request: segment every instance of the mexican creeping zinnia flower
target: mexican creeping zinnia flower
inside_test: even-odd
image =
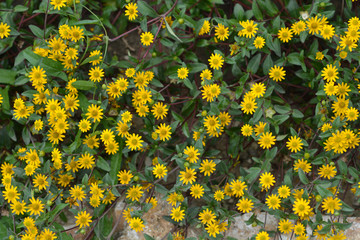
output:
[[[259,144],[261,148],[266,149],[273,147],[271,146],[275,144],[276,139],[272,134],[271,132],[266,132],[261,135],[259,140],[258,141]]]
[[[332,65],[333,64],[329,64],[322,70],[321,75],[327,82],[334,82],[339,78],[338,76],[338,72],[337,67]]]
[[[327,212],[329,214],[334,214],[335,210],[340,210],[342,204],[338,198],[328,197],[323,201],[322,206],[323,210]]]
[[[131,228],[132,229],[136,231],[136,232],[140,232],[142,231],[144,227],[143,220],[142,221],[139,217],[135,217],[130,219],[130,224],[129,224]]]
[[[288,149],[292,152],[296,152],[295,153],[301,150],[302,148],[303,143],[302,143],[300,138],[296,136],[291,136],[287,142],[286,145]]]
[[[128,19],[131,21],[135,19],[138,15],[137,4],[135,3],[130,3],[125,6],[126,10],[125,11],[125,16],[128,16]]]
[[[278,37],[282,42],[286,42],[290,41],[293,35],[292,34],[292,30],[286,27],[285,28],[281,28],[278,32]]]
[[[277,81],[275,82],[281,81],[285,79],[285,75],[286,75],[285,71],[281,65],[281,67],[277,66],[272,67],[269,71],[269,76],[272,80]]]
[[[146,33],[142,33],[141,36],[141,43],[146,46],[149,46],[152,42],[153,44],[154,35],[150,32],[144,32]]]
[[[275,184],[275,178],[271,173],[267,172],[266,173],[262,173],[259,180],[260,180],[260,184],[262,188],[263,189],[267,189],[265,190],[271,189],[269,188]]]
[[[216,26],[215,29],[215,36],[222,41],[225,41],[223,40],[228,39],[229,33],[229,32],[228,28],[221,24],[218,24],[217,28]]]
[[[92,222],[90,214],[88,213],[85,210],[80,212],[74,217],[77,219],[76,224],[77,225],[81,228],[83,228],[87,226],[90,226],[91,221]]]
[[[173,208],[170,215],[171,215],[171,219],[172,219],[177,222],[181,221],[183,220],[185,215],[184,210],[181,210],[181,206],[180,206],[176,208]]]
[[[0,37],[2,40],[5,36],[6,39],[10,34],[10,26],[6,23],[1,22],[0,25]]]
[[[211,68],[217,70],[221,68],[223,64],[224,60],[222,56],[219,54],[215,53],[214,55],[214,53],[210,56],[209,61],[208,59]]]

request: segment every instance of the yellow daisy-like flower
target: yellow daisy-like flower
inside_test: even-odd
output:
[[[267,123],[261,122],[260,121],[257,125],[256,124],[254,129],[255,131],[255,135],[257,136],[263,133],[264,133],[265,128],[266,124]]]
[[[294,163],[294,169],[297,173],[299,169],[302,169],[305,173],[309,173],[311,170],[311,165],[307,160],[302,159],[298,160]]]
[[[131,21],[135,19],[138,15],[137,4],[135,3],[130,3],[125,6],[126,10],[125,11],[125,16],[128,16],[128,19]]]
[[[333,178],[336,174],[337,173],[336,168],[335,166],[332,166],[328,164],[326,165],[324,165],[319,168],[318,173],[322,178],[326,178],[329,179]]]
[[[194,181],[195,183],[196,178],[196,174],[195,169],[189,168],[187,166],[185,171],[180,171],[180,181],[184,182],[182,183],[186,185],[189,183],[192,184]]]
[[[357,109],[353,107],[350,107],[346,112],[346,117],[348,121],[356,121],[358,119],[359,113]]]
[[[293,205],[293,209],[294,213],[298,215],[300,217],[304,217],[304,216],[309,214],[311,210],[310,205],[310,201],[302,198],[297,198],[294,203]]]
[[[126,146],[132,151],[140,150],[142,148],[143,144],[143,140],[142,140],[140,135],[134,133],[132,134],[128,134],[126,137]]]
[[[212,53],[212,54],[209,59],[209,61],[208,59],[211,68],[216,70],[220,69],[223,65],[224,60],[222,56],[221,55],[216,53]]]
[[[334,84],[336,83],[333,82],[329,82],[324,85],[324,90],[327,96],[332,96],[337,94],[338,90],[338,86]]]
[[[43,189],[47,189],[45,188],[50,185],[49,184],[46,180],[47,178],[45,175],[41,174],[37,174],[33,180],[34,187],[36,187],[41,191]]]
[[[327,66],[322,70],[321,75],[327,82],[334,82],[339,78],[338,76],[338,72],[337,67],[332,65],[333,64],[327,64]]]
[[[266,149],[268,149],[272,147],[275,143],[276,139],[272,134],[271,132],[266,132],[261,135],[259,140],[258,141],[259,144],[261,148]]]
[[[200,173],[204,172],[204,176],[210,176],[215,170],[216,165],[213,161],[213,160],[208,161],[210,160],[207,160],[207,159],[202,161],[201,166],[199,169],[200,169]]]
[[[211,236],[215,238],[217,233],[218,235],[220,232],[219,225],[216,223],[210,223],[210,225],[209,223],[205,229],[207,230],[207,231],[210,237]]]
[[[10,206],[13,213],[17,214],[15,215],[20,215],[25,213],[26,211],[26,203],[23,201],[15,201],[13,202],[12,202]]]
[[[327,197],[327,198],[323,200],[322,205],[323,210],[327,212],[329,214],[334,214],[335,210],[341,210],[341,208],[342,202],[341,204],[340,199],[332,197]]]
[[[166,117],[168,110],[167,105],[165,105],[161,102],[157,102],[159,103],[154,104],[151,111],[156,119],[159,120],[159,119],[163,120],[164,117]]]
[[[294,226],[288,219],[282,219],[279,223],[278,228],[280,232],[286,234],[291,233]]]
[[[278,188],[278,194],[281,198],[285,199],[290,196],[290,193],[291,191],[289,187],[285,185],[282,185],[282,186]]]
[[[248,124],[246,124],[241,127],[241,131],[244,136],[251,136],[253,131],[253,127]]]
[[[215,36],[222,41],[225,41],[223,40],[228,39],[229,33],[228,27],[223,26],[225,25],[219,24],[217,24],[219,25],[215,27]]]
[[[195,184],[191,186],[190,191],[191,197],[192,195],[195,199],[200,198],[203,196],[204,192],[204,187],[199,184]]]
[[[3,191],[3,196],[5,200],[7,200],[8,203],[14,202],[18,200],[19,198],[20,193],[17,190],[17,186],[13,186],[11,185],[7,187],[5,187],[5,191]]]
[[[259,232],[256,236],[256,240],[270,240],[269,234],[267,232],[263,231]]]
[[[130,199],[132,201],[139,201],[143,193],[142,188],[142,187],[138,185],[139,186],[133,186],[127,190],[127,194],[126,198]]]
[[[100,121],[103,117],[103,110],[99,107],[101,106],[97,106],[93,104],[91,104],[88,108],[86,113],[87,119],[92,118],[94,121],[95,122],[99,121],[100,123]]]
[[[82,30],[80,27],[76,26],[72,26],[70,30],[70,34],[71,38],[72,41],[76,42],[85,37],[84,36],[83,28]]]
[[[253,208],[253,204],[252,200],[251,200],[247,198],[243,197],[243,199],[242,197],[236,205],[238,210],[239,211],[245,213],[249,213],[252,209]]]
[[[84,132],[88,132],[91,128],[91,124],[89,120],[85,119],[83,119],[78,123],[79,129],[80,131],[84,133]]]
[[[247,188],[247,186],[244,181],[240,180],[232,180],[231,185],[230,183],[230,187],[231,189],[233,194],[237,197],[242,197],[244,194],[244,190],[248,189]]]
[[[318,34],[320,31],[322,26],[321,21],[321,19],[318,19],[318,16],[314,16],[316,17],[312,17],[308,19],[306,23],[307,23],[307,27],[309,31],[310,34]]]
[[[286,144],[287,148],[292,152],[296,152],[295,153],[301,150],[303,145],[302,141],[301,143],[301,138],[300,138],[296,136],[291,136],[288,140]]]
[[[335,32],[335,30],[333,26],[328,24],[326,24],[322,26],[321,31],[320,33],[323,38],[327,40],[332,38],[334,36]]]
[[[278,195],[274,194],[270,195],[269,194],[267,198],[266,199],[266,203],[269,209],[273,209],[275,210],[280,208],[280,205],[281,201]]]
[[[89,74],[89,79],[94,82],[99,82],[101,81],[103,76],[104,76],[104,70],[99,67],[96,66],[96,67],[90,69]]]
[[[134,231],[139,232],[143,231],[144,226],[143,221],[144,220],[142,220],[138,217],[133,217],[135,218],[131,218],[130,221],[129,226],[130,224],[131,229],[136,230]]]
[[[50,3],[50,4],[54,6],[54,9],[61,10],[59,9],[63,7],[66,6],[66,0],[51,0]]]
[[[189,70],[185,67],[181,67],[183,68],[179,68],[177,71],[177,74],[179,79],[184,79],[188,77]]]
[[[1,39],[6,38],[10,35],[10,27],[7,23],[1,22],[0,25],[0,37]]]
[[[187,155],[186,160],[190,162],[191,163],[196,163],[199,158],[200,152],[199,154],[198,149],[194,149],[196,148],[192,146],[187,146],[184,150],[184,154]]]
[[[302,32],[306,30],[306,23],[304,21],[300,20],[301,21],[296,22],[293,24],[292,24],[291,28],[292,32],[296,35],[298,35]]]
[[[315,59],[318,60],[323,60],[324,56],[325,55],[321,52],[316,52],[316,54]]]
[[[79,163],[79,167],[85,169],[90,169],[94,166],[95,162],[95,160],[94,156],[93,156],[88,153],[84,153],[86,154],[81,154],[81,156],[78,161]]]
[[[215,222],[216,217],[214,213],[210,210],[208,209],[203,210],[200,214],[199,212],[199,220],[200,220],[202,224],[210,224],[214,222]]]
[[[43,212],[44,206],[44,205],[39,199],[35,199],[33,196],[30,200],[29,198],[30,203],[28,205],[27,210],[30,214],[31,215],[39,215]]]
[[[124,171],[119,171],[118,176],[117,174],[120,183],[123,184],[128,184],[131,180],[133,176],[130,170],[122,170]]]
[[[167,169],[165,165],[161,164],[157,164],[153,169],[153,173],[155,176],[155,177],[160,179],[161,178],[165,177],[167,174]]]
[[[255,48],[260,49],[262,49],[264,47],[265,43],[265,39],[263,37],[259,36],[257,37],[256,37],[253,43],[255,47]]]
[[[205,20],[202,27],[199,32],[199,36],[206,34],[210,32],[210,22],[207,20]]]
[[[151,32],[144,32],[146,33],[142,33],[141,36],[141,43],[146,46],[149,46],[152,42],[153,44],[154,36]]]
[[[209,82],[212,78],[212,73],[209,69],[205,69],[201,72],[200,76],[202,81],[208,80]]]
[[[217,190],[214,194],[214,199],[217,201],[222,201],[223,200],[225,196],[224,197],[224,192],[221,190]]]
[[[281,28],[278,32],[278,37],[280,40],[280,41],[284,42],[288,42],[292,39],[293,35],[292,34],[292,30],[286,27]]]
[[[293,230],[295,234],[296,235],[300,236],[304,234],[305,232],[305,226],[300,222],[299,222],[294,226]]]
[[[256,103],[254,98],[253,98],[247,97],[249,98],[244,98],[243,102],[242,100],[240,107],[241,105],[241,110],[246,114],[253,114],[257,108],[257,103]]]
[[[270,189],[270,187],[274,186],[275,182],[275,178],[271,173],[267,172],[266,173],[262,173],[259,180],[260,180],[260,184],[262,188],[262,189],[266,189],[266,190]]]
[[[85,210],[80,212],[75,216],[76,221],[76,225],[77,225],[81,228],[87,227],[87,226],[89,227],[91,222],[92,222],[90,214],[88,213]]]
[[[181,210],[181,206],[180,206],[176,208],[173,208],[171,211],[171,219],[172,219],[177,222],[181,221],[183,220],[185,215],[184,210]]]
[[[250,38],[254,37],[257,31],[258,30],[257,25],[253,20],[248,20],[246,21],[241,21],[239,22],[240,24],[243,28],[238,34],[240,36],[245,36],[246,38]]]
[[[275,82],[281,81],[285,79],[285,75],[286,75],[284,68],[281,66],[282,67],[276,66],[272,67],[269,71],[269,76],[272,80],[277,81]]]

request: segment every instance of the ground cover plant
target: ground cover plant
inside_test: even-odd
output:
[[[190,227],[201,229],[198,239],[235,239],[226,235],[236,216],[246,213],[251,215],[246,224],[263,228],[250,239],[261,240],[275,239],[285,233],[291,239],[348,239],[343,232],[352,225],[346,219],[357,214],[360,194],[359,131],[359,51],[360,22],[357,1],[253,0],[230,1],[216,0],[159,0],[155,1],[105,0],[9,0],[0,2],[0,153],[1,165],[0,206],[0,239],[73,239],[68,230],[74,230],[84,239],[113,239],[115,219],[111,213],[118,201],[125,201],[124,217],[132,229],[140,233],[148,223],[141,218],[162,199],[173,207],[170,213],[162,217],[175,226],[165,239],[186,239]],[[256,218],[261,211],[279,220],[277,231],[265,231],[265,223]],[[73,229],[64,229],[63,224],[72,220],[77,224]],[[144,234],[145,240],[159,237]]]

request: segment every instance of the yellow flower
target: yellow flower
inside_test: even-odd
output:
[[[321,75],[327,82],[334,82],[339,78],[338,75],[338,71],[336,67],[331,64],[327,64],[327,66],[322,70]]]
[[[320,31],[321,31],[320,33],[323,38],[327,40],[332,38],[334,36],[335,32],[335,30],[333,26],[332,25],[324,24],[321,29]]]
[[[137,4],[135,3],[130,3],[125,6],[126,10],[125,11],[125,16],[128,16],[128,19],[131,21],[135,19],[138,15]]]
[[[84,38],[83,34],[83,29],[79,28],[81,27],[76,26],[72,26],[70,29],[70,33],[71,39],[72,41],[76,42],[83,38]]]
[[[2,40],[5,36],[6,39],[10,34],[10,27],[7,23],[1,22],[0,25],[0,37]]]
[[[132,229],[136,231],[136,232],[140,232],[143,231],[144,226],[143,222],[144,221],[139,218],[139,217],[135,217],[130,219],[130,224],[129,224],[131,228]]]
[[[302,32],[306,30],[306,25],[304,21],[300,20],[301,21],[296,22],[293,24],[292,24],[291,28],[292,32],[296,35],[298,35]]]
[[[280,205],[281,201],[278,195],[274,194],[270,195],[268,195],[266,199],[266,203],[269,209],[273,209],[275,210],[280,208]]]
[[[261,135],[259,140],[258,141],[259,144],[261,148],[266,149],[273,147],[271,146],[275,144],[276,139],[272,134],[271,132],[266,132]]]
[[[253,204],[252,200],[248,199],[249,198],[242,197],[236,205],[238,210],[239,211],[244,213],[248,213],[252,210],[253,206]]]
[[[192,146],[187,146],[184,150],[184,154],[187,155],[186,160],[187,160],[191,163],[196,163],[199,158],[198,156],[200,155],[200,154],[197,149],[196,149]]]
[[[117,175],[119,179],[119,182],[122,184],[128,184],[131,180],[133,176],[130,170],[122,170],[124,171],[119,171],[118,175]]]
[[[28,205],[27,210],[30,214],[31,215],[39,215],[43,212],[44,204],[42,204],[42,203],[39,199],[35,199],[33,196],[30,200],[29,198],[30,203]]]
[[[141,36],[141,43],[146,46],[149,46],[152,42],[153,44],[154,35],[150,32],[144,32],[146,33],[142,33]]]
[[[207,20],[205,20],[202,27],[199,32],[199,36],[206,34],[210,32],[210,22]]]
[[[324,165],[319,168],[318,172],[321,177],[324,178],[330,179],[334,177],[336,174],[337,173],[336,168],[335,166],[332,166],[328,164],[326,165]]]
[[[190,191],[191,197],[192,195],[195,199],[200,198],[203,196],[204,192],[204,187],[199,184],[195,184],[191,186]]]
[[[132,151],[140,150],[142,147],[143,140],[142,140],[140,135],[134,133],[132,134],[128,134],[126,137],[126,146]]]
[[[300,138],[296,136],[291,136],[288,140],[286,144],[287,148],[292,152],[296,152],[295,153],[301,150],[303,145],[302,141],[301,143],[301,138]]]
[[[188,77],[189,70],[185,67],[181,67],[183,68],[179,68],[177,71],[177,75],[179,79],[184,79]]]
[[[153,173],[155,176],[155,177],[160,179],[161,178],[165,177],[167,174],[167,170],[165,165],[163,164],[157,164],[153,169]]]
[[[358,119],[359,113],[357,109],[353,107],[351,107],[347,109],[346,113],[346,117],[348,121],[356,121]]]
[[[208,209],[206,209],[202,211],[199,215],[199,221],[200,219],[201,223],[206,224],[210,224],[214,222],[216,218],[214,213],[210,210]]]
[[[201,164],[201,167],[198,169],[200,169],[200,173],[204,172],[204,176],[210,176],[215,170],[216,165],[212,160],[208,161],[210,160],[203,160]]]
[[[286,75],[285,71],[282,66],[280,67],[275,65],[275,66],[270,69],[269,72],[269,76],[272,80],[277,81],[275,82],[281,81],[285,79],[285,75]]]
[[[221,190],[217,190],[214,194],[214,198],[216,201],[220,201],[224,199],[225,195],[224,197],[224,192]]]
[[[341,210],[341,206],[342,204],[338,198],[331,197],[327,197],[327,198],[323,200],[322,205],[323,210],[327,212],[329,214],[334,214],[335,210]]]
[[[219,226],[217,223],[211,223],[209,224],[208,224],[206,228],[205,228],[210,236],[214,237],[214,238],[217,236],[215,235],[220,233]]]
[[[90,61],[90,62],[92,65],[93,66],[97,65],[98,64],[103,60],[102,53],[101,54],[100,50],[93,50],[92,52],[91,50],[89,57],[93,57],[98,56],[98,58]]]
[[[254,37],[257,31],[258,30],[257,25],[253,20],[248,20],[246,21],[241,21],[239,22],[240,24],[243,28],[238,34],[240,36],[245,36],[246,38],[250,38]]]
[[[171,133],[171,128],[170,126],[163,123],[161,123],[157,128],[155,131],[158,135],[160,140],[165,141],[169,140],[171,136],[170,137]]]
[[[7,187],[5,187],[5,191],[3,191],[3,196],[5,200],[7,200],[8,203],[11,203],[17,201],[18,198],[19,200],[19,196],[20,194],[17,190],[17,186],[13,186],[11,185]]]
[[[314,16],[316,17],[312,17],[307,20],[307,26],[309,30],[309,33],[312,34],[318,34],[320,31],[322,26],[321,21],[319,18],[318,20],[318,16]]]
[[[241,131],[244,136],[251,136],[253,131],[253,127],[248,124],[246,124],[241,127]]]
[[[133,186],[127,190],[127,194],[126,198],[130,199],[132,201],[139,201],[143,193],[142,188],[141,186]]]
[[[95,197],[102,198],[104,197],[103,192],[104,194],[104,190],[100,188],[99,187],[97,183],[92,183],[90,186],[90,194],[91,194]]]
[[[231,121],[232,120],[230,114],[229,116],[228,112],[221,112],[218,117],[220,121],[220,125],[223,127],[229,125]]]
[[[280,232],[286,234],[291,233],[294,226],[288,219],[282,219],[279,223],[279,224],[278,228]]]
[[[229,35],[228,28],[221,24],[217,24],[219,25],[215,27],[215,36],[222,41],[224,41],[226,38],[227,40]]]
[[[104,76],[104,70],[99,67],[96,66],[96,67],[90,69],[89,74],[89,79],[94,82],[99,82],[101,81],[103,76]]]
[[[256,103],[254,98],[244,98],[243,102],[242,100],[240,107],[241,105],[241,110],[246,114],[253,114],[257,108],[257,103]]]
[[[257,136],[263,133],[264,133],[264,128],[265,130],[266,123],[262,122],[260,122],[256,125],[255,126],[255,135]]]
[[[93,104],[92,103],[89,107],[88,105],[87,114],[86,112],[87,119],[91,118],[95,121],[93,122],[99,121],[100,123],[100,121],[103,117],[103,110],[99,107],[101,106],[97,106]]]
[[[163,120],[164,117],[166,117],[168,110],[167,105],[165,105],[161,102],[157,102],[159,103],[154,104],[151,111],[156,119],[159,120],[159,119]]]
[[[316,58],[315,56],[316,60],[323,60],[324,56],[325,55],[321,52],[316,52]]]
[[[293,36],[292,34],[292,30],[286,27],[281,28],[278,32],[278,38],[283,42],[287,42],[291,40]]]
[[[332,96],[337,94],[338,90],[338,86],[333,83],[335,82],[329,82],[324,85],[324,90],[327,96]]]
[[[304,216],[309,214],[311,210],[310,205],[310,201],[302,198],[297,198],[294,203],[293,205],[293,209],[294,213],[298,215],[300,217],[304,217]]]
[[[75,186],[71,188],[70,188],[69,192],[70,192],[72,198],[76,200],[82,201],[82,200],[86,198],[85,193],[80,186]]]
[[[259,180],[260,182],[260,186],[261,184],[262,189],[266,189],[266,190],[270,189],[270,187],[274,186],[275,182],[275,178],[271,173],[267,172],[266,173],[262,173]]]
[[[296,236],[297,235],[303,235],[305,233],[305,229],[304,225],[300,222],[299,222],[294,226],[293,230]]]
[[[91,128],[91,124],[89,120],[85,119],[83,119],[78,123],[79,129],[80,131],[84,133],[84,132],[88,132]]]
[[[241,180],[232,180],[232,181],[230,185],[230,189],[231,188],[233,194],[237,197],[242,197],[244,194],[244,190],[247,190],[247,185]]]
[[[298,160],[294,163],[294,169],[297,173],[299,169],[302,169],[305,173],[309,173],[311,170],[311,165],[307,160],[302,159]]]
[[[54,9],[61,10],[59,9],[63,7],[66,6],[66,0],[51,0],[50,3],[50,4],[54,6]]]
[[[195,183],[196,178],[196,174],[195,170],[190,168],[186,167],[186,170],[184,171],[180,171],[180,181],[184,182],[182,183],[186,185],[189,183],[192,184],[194,181]]]
[[[285,199],[286,198],[290,196],[290,192],[291,192],[289,187],[285,185],[282,185],[282,186],[278,188],[278,194],[280,197]]]
[[[209,61],[208,59],[211,68],[216,70],[221,69],[221,68],[223,65],[224,60],[222,56],[220,54],[216,53],[212,53],[212,54],[209,59]]]
[[[90,214],[86,212],[86,210],[79,212],[75,217],[76,221],[76,225],[77,225],[81,228],[83,228],[87,226],[90,226],[91,221],[92,222]]]
[[[200,76],[202,80],[203,81],[208,80],[209,82],[212,78],[212,73],[209,69],[205,69],[201,72]]]
[[[212,85],[204,85],[202,90],[201,90],[203,94],[203,99],[206,99],[206,101],[211,102],[215,99],[213,98],[217,98],[221,92],[219,85],[215,84],[210,84]]]
[[[88,153],[84,153],[86,154],[81,154],[81,156],[78,161],[79,161],[79,167],[85,169],[90,169],[94,166],[95,162],[95,160],[94,156],[93,156]]]
[[[13,201],[10,206],[13,213],[17,214],[15,215],[20,215],[25,213],[26,211],[26,203],[23,201]]]
[[[43,189],[47,189],[45,188],[50,185],[49,184],[46,180],[47,178],[45,175],[41,174],[37,174],[33,180],[34,187],[39,187],[37,188],[41,191]]]
[[[181,221],[183,220],[185,215],[184,210],[179,209],[182,207],[180,206],[176,208],[172,208],[171,212],[170,216],[171,214],[171,219],[172,219],[177,222]]]
[[[263,231],[259,232],[256,236],[256,240],[270,240],[270,238],[267,232]]]
[[[264,84],[262,83],[256,83],[251,86],[251,92],[254,97],[258,98],[263,97],[266,91],[266,88]]]

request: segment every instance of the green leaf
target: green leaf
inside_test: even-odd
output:
[[[112,180],[113,178],[113,181],[114,185],[117,181],[117,175],[120,170],[122,163],[122,158],[123,142],[120,143],[119,151],[114,155],[112,155],[111,160],[111,165],[110,176]]]
[[[158,15],[154,9],[147,3],[146,2],[141,0],[142,1],[138,0],[140,1],[137,1],[138,9],[141,14],[145,16],[149,16],[154,18],[158,16]]]
[[[273,59],[272,61],[271,54],[268,54],[264,61],[262,65],[263,65],[263,72],[264,74],[268,74],[269,73],[269,69],[274,66]]]
[[[164,21],[166,25],[166,27],[170,34],[177,40],[182,43],[182,40],[179,38],[178,37],[173,31],[171,27],[170,27],[168,23],[164,18]]]
[[[190,68],[189,72],[192,73],[196,73],[201,71],[207,68],[207,65],[202,63],[192,63],[189,68]]]
[[[321,197],[324,198],[328,197],[333,195],[331,191],[322,186],[318,185],[315,186],[315,187]]]
[[[0,83],[5,84],[7,84],[14,85],[16,74],[17,74],[16,71],[5,69],[0,69]]]
[[[253,73],[253,74],[256,73],[260,65],[261,55],[261,53],[259,53],[253,57],[252,58],[249,62],[247,67],[247,71]]]
[[[103,157],[98,157],[97,164],[96,163],[97,167],[100,167],[98,168],[102,169],[106,171],[110,171],[111,170],[110,166],[107,161],[102,158]]]
[[[43,38],[44,36],[44,30],[43,30],[38,27],[34,25],[29,25],[29,27],[32,32],[35,36],[39,38]]]
[[[191,81],[187,78],[185,78],[184,80],[183,78],[184,85],[190,89],[191,90],[195,89],[194,88],[194,87]]]
[[[309,181],[304,172],[300,167],[298,170],[298,174],[301,182],[304,184],[309,184]]]
[[[244,15],[244,11],[243,7],[239,4],[237,4],[239,3],[235,4],[234,11],[234,15],[237,20],[243,19],[242,18]]]
[[[286,105],[285,106],[279,105],[274,105],[274,107],[275,111],[279,113],[280,114],[286,114],[291,111],[291,110],[290,106]]]
[[[68,203],[59,203],[61,204],[57,204],[55,208],[55,209],[50,212],[49,219],[49,220],[47,221],[52,222],[58,213],[63,209],[69,205]]]
[[[145,240],[156,240],[154,238],[145,233],[144,232],[144,236]]]
[[[263,16],[261,10],[260,10],[256,0],[253,0],[252,5],[252,10],[254,15],[257,20],[263,20]]]
[[[304,114],[298,110],[297,109],[293,109],[292,114],[293,117],[296,118],[303,118],[304,116]]]
[[[28,7],[21,5],[16,5],[13,10],[15,12],[23,12],[28,10]]]
[[[78,80],[71,84],[77,89],[80,90],[89,90],[95,87],[95,83],[91,81],[83,80]]]
[[[347,175],[347,164],[343,161],[340,159],[337,161],[338,167],[339,165],[339,169],[341,173],[341,174],[346,175]]]
[[[291,64],[301,66],[302,63],[300,59],[300,54],[297,52],[292,52],[294,53],[290,53],[287,57],[287,59]]]

